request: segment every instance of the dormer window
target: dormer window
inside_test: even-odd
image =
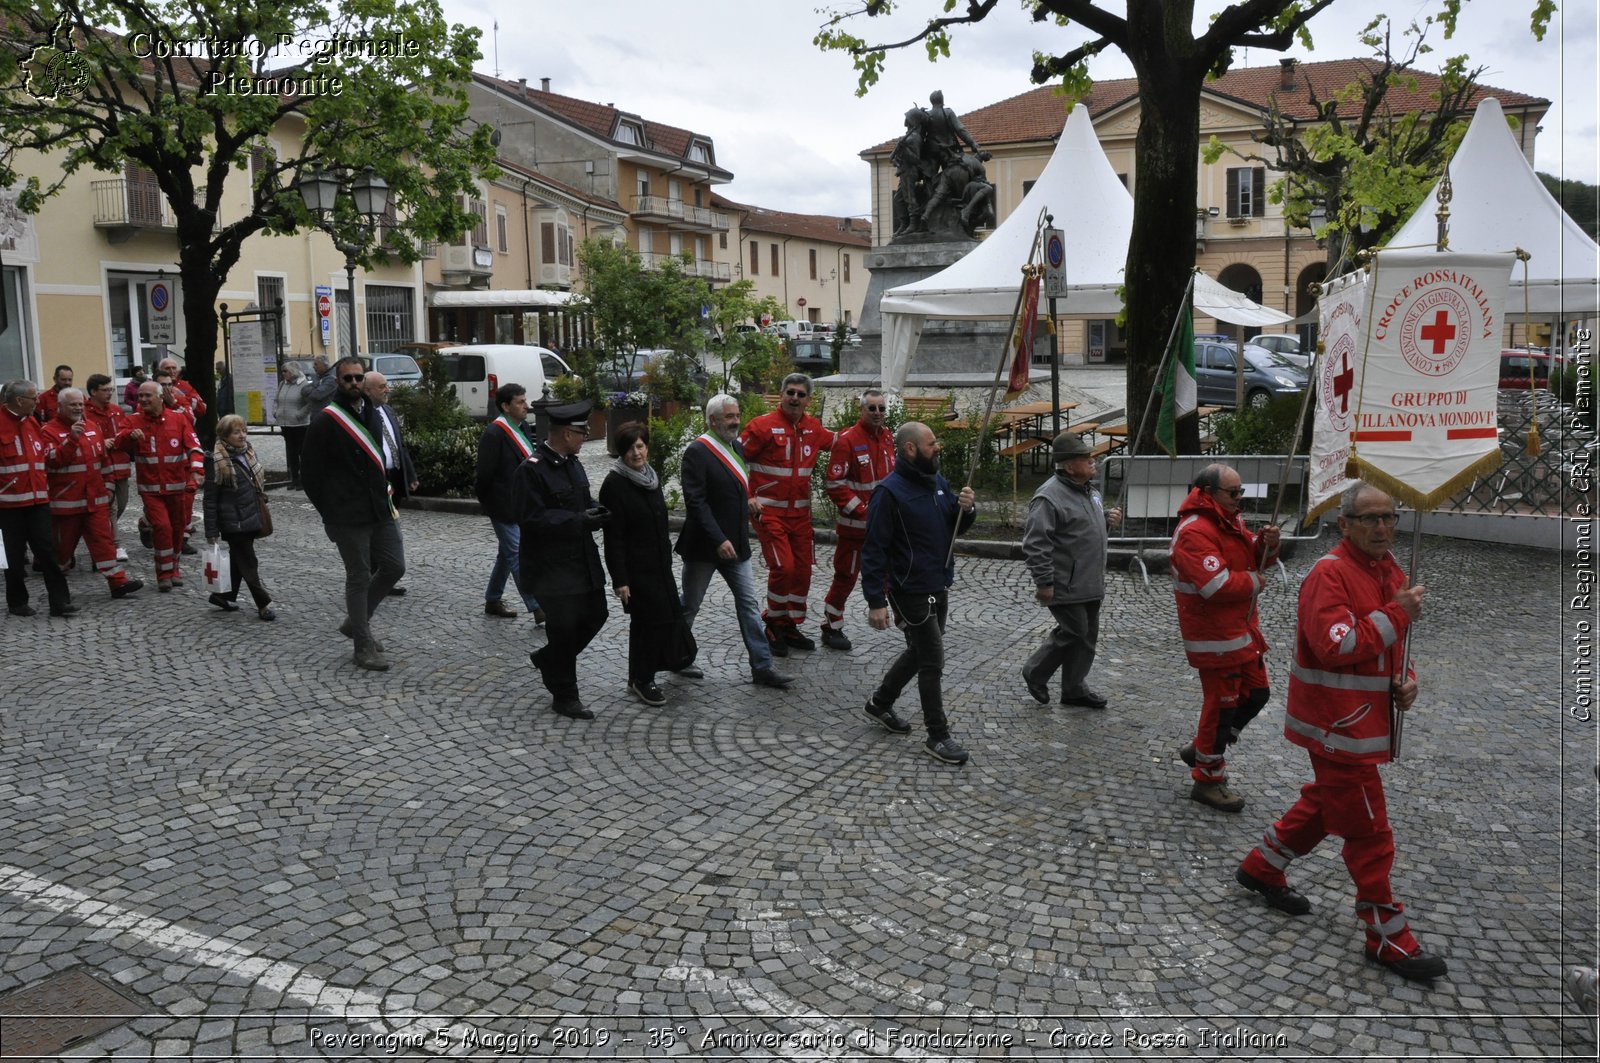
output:
[[[711,153],[708,145],[698,141],[691,144],[689,150],[689,158],[691,162],[707,165],[712,165]]]
[[[618,123],[616,139],[624,143],[642,146],[644,142],[642,127],[636,122],[624,120]]]

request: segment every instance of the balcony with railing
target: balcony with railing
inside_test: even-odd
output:
[[[660,270],[668,261],[675,261],[681,266],[685,275],[696,276],[713,281],[731,281],[731,268],[728,263],[702,259],[685,263],[680,255],[652,252],[641,252],[640,257],[643,268],[651,270]]]
[[[671,227],[706,232],[726,231],[729,227],[728,215],[724,212],[715,211],[687,203],[681,199],[652,195],[636,196],[634,216],[639,218],[664,219]]]
[[[176,232],[176,220],[166,199],[158,186],[148,182],[119,177],[90,182],[95,201],[94,226],[108,232],[113,242],[120,242],[117,236],[126,239],[136,233],[148,231]]]

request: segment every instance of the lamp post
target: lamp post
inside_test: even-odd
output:
[[[332,237],[336,248],[344,254],[351,315],[351,354],[359,354],[354,285],[355,269],[359,255],[365,251],[388,208],[389,186],[368,166],[351,182],[345,173],[328,171],[313,165],[297,185],[304,205],[316,217],[318,226]],[[339,226],[335,220],[336,206],[341,195],[347,196],[353,204],[357,219],[352,226]]]

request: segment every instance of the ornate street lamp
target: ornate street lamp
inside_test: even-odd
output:
[[[344,174],[330,172],[314,164],[297,184],[304,205],[316,218],[318,227],[333,237],[336,248],[344,254],[350,304],[352,353],[359,354],[354,285],[355,268],[359,257],[372,241],[378,225],[389,209],[389,185],[370,167],[366,167],[351,183]],[[335,221],[336,206],[341,194],[350,197],[359,218],[352,229],[339,227]]]

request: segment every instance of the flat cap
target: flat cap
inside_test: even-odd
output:
[[[1058,463],[1073,457],[1088,456],[1092,454],[1092,449],[1083,439],[1080,435],[1063,432],[1056,436],[1052,443],[1052,460]]]

